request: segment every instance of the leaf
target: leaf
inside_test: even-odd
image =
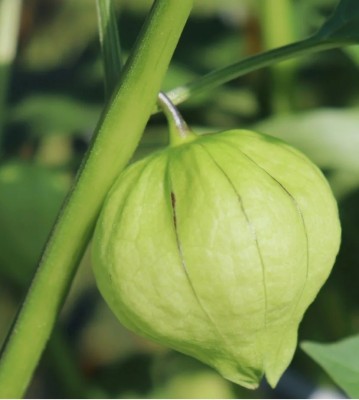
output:
[[[312,342],[303,342],[300,347],[326,371],[333,380],[337,384],[352,398],[359,398],[359,334],[331,344],[323,344]]]
[[[341,1],[333,13],[315,35],[316,39],[340,42],[350,42],[355,43],[359,42],[359,0],[341,0]]]

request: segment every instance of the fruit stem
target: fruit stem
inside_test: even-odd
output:
[[[171,101],[167,95],[163,92],[160,92],[158,96],[158,103],[165,115],[168,122],[170,134],[170,145],[175,146],[194,139],[196,138],[196,134],[190,129],[183,117],[175,105]]]

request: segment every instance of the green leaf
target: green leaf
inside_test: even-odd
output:
[[[341,1],[333,13],[320,29],[315,36],[319,39],[322,40],[350,43],[350,42],[355,43],[359,42],[359,0],[341,0]]]
[[[300,347],[326,371],[336,384],[338,384],[351,398],[359,398],[359,334],[331,344],[321,344],[313,342],[303,342]]]

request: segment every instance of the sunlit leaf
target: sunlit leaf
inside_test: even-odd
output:
[[[323,109],[319,110],[281,116],[270,118],[259,123],[254,126],[255,130],[278,137],[288,142],[301,150],[322,168],[331,169],[343,169],[357,171],[359,176],[359,133],[358,129],[359,123],[359,115],[357,110],[346,110]]]

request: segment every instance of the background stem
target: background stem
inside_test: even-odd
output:
[[[165,73],[185,23],[192,7],[193,0],[156,0],[135,48],[124,69],[117,89],[98,126],[96,135],[78,176],[77,182],[61,214],[50,238],[31,286],[2,352],[0,363],[0,398],[16,398],[22,396],[29,382],[54,325],[63,302],[66,296],[80,260],[92,234],[95,222],[105,197],[114,180],[130,159],[138,143],[155,103]]]
[[[99,35],[101,47],[103,64],[104,65],[105,85],[106,98],[108,99],[113,92],[113,90],[117,83],[124,63],[121,53],[120,41],[117,26],[116,16],[112,0],[96,0],[97,8]]]
[[[22,5],[22,0],[0,0],[0,144],[1,146],[6,113],[6,105],[9,82],[11,76],[10,72],[12,63],[16,55],[17,43],[19,28]]]
[[[289,43],[294,43],[297,39],[295,33],[294,5],[293,0],[277,0],[274,2],[270,0],[261,0],[261,23],[264,49],[269,50],[283,46]],[[292,59],[277,64],[270,68],[269,74],[270,74],[268,97],[270,97],[270,103],[272,108],[272,112],[276,114],[289,112],[293,104],[293,86],[297,62]]]

